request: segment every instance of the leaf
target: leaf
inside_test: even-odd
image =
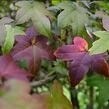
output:
[[[8,17],[3,17],[0,21],[0,45],[3,45],[6,37],[6,33],[7,35],[5,25],[10,23],[13,22],[13,19],[12,19]]]
[[[37,31],[42,35],[44,35],[50,37],[51,35],[51,28],[50,21],[48,17],[51,17],[52,15],[46,8],[46,6],[41,2],[34,2],[30,3],[29,1],[20,1],[16,3],[16,6],[20,7],[20,8],[17,12],[16,18],[17,24],[21,24],[26,22],[30,20],[32,20],[34,26]]]
[[[91,63],[91,69],[99,74],[106,76],[104,77],[109,77],[109,65],[108,64],[102,55],[93,55],[91,58],[92,62]]]
[[[0,77],[2,78],[9,79],[14,78],[22,80],[26,80],[27,82],[27,77],[30,76],[29,72],[25,71],[25,70],[20,68],[17,64],[17,63],[14,62],[11,56],[7,55],[5,56],[0,56],[0,65],[3,67],[0,67]]]
[[[104,29],[109,32],[109,16],[104,16],[102,20]]]
[[[109,32],[109,16],[105,13],[102,11],[97,11],[95,14],[97,17],[102,18],[102,23],[105,30]]]
[[[24,30],[21,30],[21,28],[17,26],[15,27],[14,28],[9,25],[7,25],[6,28],[7,33],[5,41],[3,46],[2,47],[2,52],[5,54],[9,53],[12,48],[14,44],[16,34],[17,35],[22,35],[26,34],[22,31]]]
[[[101,39],[99,39],[93,43],[93,45],[89,50],[90,54],[97,54],[107,52],[105,51],[109,50],[109,32],[103,31],[96,31],[98,32],[94,32],[94,36],[95,35],[100,38]]]
[[[85,75],[89,70],[90,69],[96,72],[97,73],[101,74],[107,77],[109,76],[109,68],[108,64],[105,59],[104,60],[103,54],[95,55],[90,56],[88,52],[88,44],[83,38],[79,37],[74,37],[73,42],[75,44],[68,45],[64,45],[58,48],[57,49],[54,53],[54,55],[60,59],[65,60],[63,61],[68,61],[69,63],[69,74],[71,85],[74,87],[82,80]]]
[[[84,28],[85,24],[89,23],[88,22],[88,17],[86,13],[86,10],[82,7],[78,6],[77,4],[75,5],[71,2],[69,2],[65,3],[67,2],[63,3],[60,5],[60,3],[58,7],[62,8],[60,9],[64,8],[64,9],[58,16],[58,25],[60,28],[64,28],[68,26],[71,26],[74,34],[76,33],[76,34]]]
[[[73,87],[75,87],[84,77],[89,70],[91,61],[90,56],[86,53],[84,53],[83,57],[82,55],[78,56],[78,57],[74,62],[74,59],[71,63],[70,61],[69,68],[69,72],[70,82]],[[76,55],[75,56],[76,58]]]
[[[28,65],[29,65],[30,70],[32,73],[36,73],[39,69],[40,67],[40,63],[41,59],[52,59],[53,57],[52,52],[50,48],[47,44],[47,38],[45,38],[42,36],[38,36],[34,29],[35,28],[29,28],[28,30],[27,28],[26,35],[22,36],[16,36],[16,39],[17,43],[13,49],[12,49],[11,53],[14,59],[15,60],[19,61],[22,60],[26,60]]]
[[[60,84],[56,81],[54,81],[54,83],[51,90],[52,97],[51,95],[52,101],[51,105],[52,103],[51,107],[47,108],[50,109],[72,109],[71,103],[69,101],[63,93],[63,90]]]
[[[34,94],[30,95],[29,92],[30,94],[30,86],[28,82],[21,81],[17,80],[12,80],[5,82],[4,88],[3,86],[2,89],[4,90],[4,94],[0,97],[0,103],[1,109],[7,109],[8,106],[8,109],[44,109],[42,108],[47,109],[72,109],[71,103],[69,101],[63,94],[63,92],[62,88],[58,82],[55,82],[53,85],[52,91],[50,95],[50,93]]]
[[[22,81],[16,80],[11,80],[7,82],[6,81],[4,88],[4,89],[9,88],[9,89],[5,91],[5,93],[0,99],[0,103],[1,109],[8,109],[6,108],[11,109],[40,109],[38,108],[37,107],[38,103],[35,99],[35,97],[34,97],[29,94],[30,90],[30,87],[28,81],[27,83]]]
[[[92,76],[91,78],[90,76],[87,80],[88,85],[91,86],[95,86],[99,88],[99,95],[97,97],[99,104],[100,105],[102,106],[108,99],[109,101],[109,93],[108,95],[109,91],[109,86],[108,88],[109,84],[109,80],[107,77],[107,79],[101,76]]]

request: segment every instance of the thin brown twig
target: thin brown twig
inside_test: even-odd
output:
[[[30,85],[33,87],[37,87],[43,85],[44,85],[49,82],[53,81],[57,76],[58,75],[53,75],[49,76],[49,75],[44,78],[38,81],[33,81]]]

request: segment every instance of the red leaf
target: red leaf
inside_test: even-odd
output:
[[[88,52],[87,53],[88,49],[88,44],[83,38],[79,37],[75,37],[73,42],[75,43],[71,45],[63,45],[63,46],[58,48],[55,52],[54,55],[60,59],[67,61],[69,61],[70,62],[69,67],[69,73],[71,85],[74,87],[76,85],[82,80],[84,76],[88,71],[90,69],[91,69],[96,72],[105,76],[109,76],[109,70],[108,65],[104,58],[102,54],[98,55],[96,55],[90,56]]]
[[[27,28],[26,35],[24,36],[17,36],[16,39],[17,43],[13,49],[11,55],[12,53],[12,55],[14,59],[15,60],[20,61],[18,60],[22,60],[22,59],[27,61],[32,73],[34,73],[38,71],[40,67],[40,63],[41,59],[50,59],[54,58],[54,57],[50,48],[47,44],[47,38],[45,38],[42,36],[37,36],[37,34],[34,29],[35,28],[29,28],[28,30]]]
[[[88,50],[88,43],[86,42],[87,41],[80,37],[75,37],[73,41],[74,43],[74,45],[78,46],[80,50],[80,51],[84,51]]]
[[[109,76],[109,66],[105,59],[100,55],[96,55],[92,56],[92,66],[91,66],[94,71],[107,77]]]
[[[15,78],[23,80],[27,80],[27,76],[31,75],[26,71],[23,69],[22,69],[19,67],[18,66],[13,60],[11,56],[7,55],[5,56],[1,56],[0,59],[0,66],[1,64],[0,71],[0,76],[6,79]]]

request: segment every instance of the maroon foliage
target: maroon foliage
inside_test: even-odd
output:
[[[5,55],[7,56],[0,56],[0,66],[1,64],[0,71],[0,77],[5,79],[9,79],[13,78],[22,80],[26,80],[27,82],[27,77],[30,76],[29,72],[25,71],[25,70],[20,68],[17,64],[18,63],[15,63],[10,55]]]
[[[54,54],[57,57],[65,61],[69,61],[70,62],[69,65],[69,73],[70,79],[72,86],[74,86],[78,84],[83,78],[85,75],[89,70],[90,69],[96,72],[105,76],[109,76],[109,72],[108,65],[104,58],[102,54],[96,55],[94,55],[90,56],[88,52],[88,44],[83,38],[79,37],[75,37],[73,41],[75,43],[71,45],[64,45],[56,50]]]
[[[17,43],[13,49],[12,48],[12,53],[11,53],[14,59],[15,60],[20,61],[18,60],[22,60],[22,59],[27,61],[30,68],[30,71],[33,73],[37,72],[40,67],[40,63],[41,59],[52,59],[53,57],[52,52],[50,48],[47,43],[47,38],[46,38],[42,36],[38,36],[33,27],[32,28],[28,28],[26,32],[26,35],[24,36],[16,36],[16,39]]]

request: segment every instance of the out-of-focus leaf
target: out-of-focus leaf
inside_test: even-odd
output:
[[[14,21],[12,19],[8,17],[5,17],[1,19],[0,22],[0,45],[3,45],[6,37],[6,31],[7,33],[5,26],[5,25],[10,23]]]
[[[32,20],[34,26],[38,32],[42,35],[44,35],[50,37],[51,35],[51,28],[50,21],[48,17],[52,17],[52,14],[47,10],[45,5],[41,2],[34,2],[30,3],[29,1],[20,1],[16,3],[16,6],[20,7],[20,8],[17,12],[16,18],[17,24],[21,24],[26,22],[30,20]]]
[[[74,33],[75,35],[84,28],[85,24],[88,24],[88,17],[86,13],[88,12],[84,9],[84,8],[77,5],[78,4],[74,4],[71,2],[64,2],[60,4],[56,7],[61,7],[59,8],[64,9],[58,16],[58,26],[61,28],[68,27],[66,26],[71,26],[73,31],[73,35]]]
[[[25,34],[23,30],[19,27],[17,26],[13,28],[13,27],[10,26],[12,25],[6,25],[6,31],[7,33],[5,41],[2,47],[2,52],[5,54],[9,53],[12,48],[14,44],[16,34],[17,35],[24,35]]]
[[[107,52],[105,51],[109,50],[109,32],[103,31],[96,31],[98,32],[94,32],[94,36],[95,35],[101,39],[96,40],[93,44],[93,45],[89,50],[91,55],[92,54],[97,54]]]
[[[11,56],[5,55],[7,56],[1,56],[0,59],[0,65],[3,67],[0,67],[0,77],[3,78],[7,79],[16,78],[22,80],[27,80],[27,77],[30,75],[29,72],[25,71],[25,70],[20,68],[17,64],[17,63],[14,62]]]
[[[105,13],[102,11],[97,11],[95,14],[97,17],[102,18],[102,21],[104,29],[109,32],[109,16]]]
[[[23,68],[27,70],[28,68],[28,64],[26,60],[21,60],[19,63],[19,67]]]
[[[24,81],[15,80],[11,80],[7,82],[6,82],[4,87],[5,91],[5,94],[1,97],[0,98],[0,103],[1,109],[8,109],[6,108],[11,109],[42,109],[40,105],[40,102],[38,102],[39,100],[35,97],[29,94],[30,90],[30,88],[29,83],[23,82]],[[8,88],[10,89],[7,89]]]
[[[71,103],[70,103],[68,99],[64,96],[62,88],[59,84],[60,83],[56,82],[54,83],[52,88],[51,90],[51,94],[49,93],[35,94],[31,95],[29,94],[30,92],[30,87],[28,82],[21,81],[17,80],[9,80],[11,81],[7,81],[2,89],[4,90],[4,94],[0,97],[0,103],[1,109],[8,109],[6,108],[11,109],[72,109]]]
[[[109,16],[107,16],[105,15],[102,20],[104,29],[109,32]]]
[[[107,79],[101,76],[91,76],[93,77],[89,77],[87,80],[87,84],[90,86],[95,86],[99,88],[99,94],[97,98],[99,103],[99,105],[103,105],[108,99],[109,101],[109,79]]]
[[[51,90],[51,95],[48,99],[50,100],[48,101],[52,101],[51,102],[48,109],[72,109],[72,108],[71,104],[67,98],[63,93],[63,91],[61,85],[56,81],[55,80]]]

